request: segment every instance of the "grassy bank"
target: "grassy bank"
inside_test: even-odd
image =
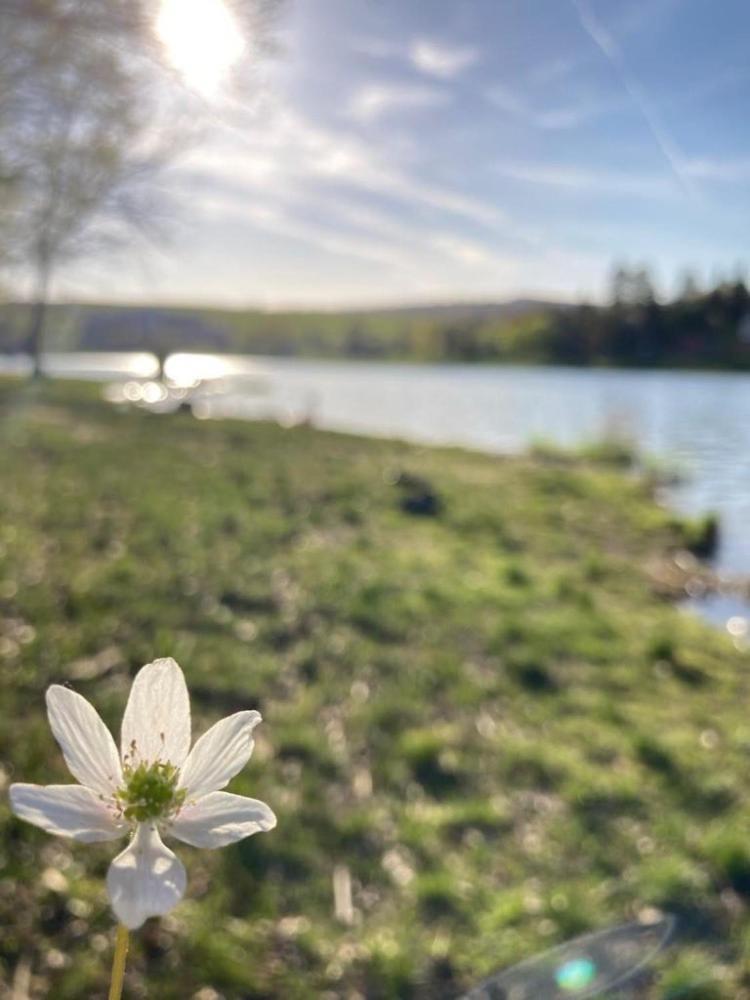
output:
[[[658,906],[682,916],[682,935],[654,997],[750,997],[750,846],[747,786],[750,742],[747,654],[654,594],[654,567],[685,542],[680,528],[636,480],[592,461],[552,462],[544,457],[501,459],[299,429],[117,412],[98,402],[95,388],[53,384],[42,388],[0,385],[0,756],[3,780],[69,781],[42,712],[44,688],[65,681],[94,701],[116,730],[134,670],[158,654],[176,656],[193,691],[196,732],[229,711],[257,706],[265,716],[254,758],[231,789],[265,799],[280,817],[277,830],[216,853],[178,848],[189,870],[189,898],[171,916],[135,935],[127,995],[166,998],[453,998],[488,973],[583,931],[622,922]],[[0,814],[0,991],[17,977],[30,977],[32,996],[102,997],[112,927],[102,881],[114,846],[88,847],[54,839],[11,818],[3,795]],[[349,925],[333,913],[334,870],[351,878],[353,911]]]

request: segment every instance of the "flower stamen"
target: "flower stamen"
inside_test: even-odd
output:
[[[114,795],[122,815],[128,820],[140,822],[169,817],[180,809],[186,797],[186,789],[177,789],[178,769],[168,762],[157,761],[153,763],[142,762],[135,766],[125,764],[123,770],[124,784]]]

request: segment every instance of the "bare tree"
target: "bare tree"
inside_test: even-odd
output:
[[[80,46],[74,38],[40,32],[35,40],[46,48],[35,53],[35,74],[28,82],[24,111],[11,131],[12,144],[8,156],[13,181],[8,209],[12,218],[10,245],[15,257],[27,266],[35,282],[28,340],[36,374],[40,371],[43,328],[51,278],[56,268],[63,262],[113,243],[125,228],[140,225],[147,217],[148,179],[159,162],[147,142],[143,97],[123,58],[115,58],[112,47],[99,44]]]
[[[138,55],[107,35],[81,31],[68,17],[70,10],[87,4],[60,0],[48,0],[45,17],[34,14],[41,4],[30,4],[30,16],[20,17],[16,11],[0,9],[0,179],[0,226],[5,264],[13,264],[30,278],[33,288],[27,340],[35,375],[40,373],[45,318],[52,276],[61,264],[111,246],[134,227],[145,228],[152,214],[154,196],[153,179],[164,161],[162,140],[155,132],[154,98]]]
[[[27,339],[35,374],[40,374],[45,320],[52,276],[63,263],[115,246],[133,229],[153,232],[163,194],[155,184],[160,171],[182,144],[172,123],[169,81],[153,31],[154,4],[111,0],[0,0],[0,263],[13,261],[27,273],[34,284]],[[246,0],[236,5],[240,21],[264,38],[273,2]]]

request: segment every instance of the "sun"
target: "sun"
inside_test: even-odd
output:
[[[169,60],[188,86],[208,98],[217,98],[226,84],[230,71],[245,50],[245,40],[234,16],[223,0],[161,0],[155,26],[157,36],[164,46]]]

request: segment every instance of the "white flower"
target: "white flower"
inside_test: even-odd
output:
[[[85,698],[58,684],[48,688],[46,699],[50,725],[71,773],[81,784],[44,786],[17,783],[10,786],[10,805],[17,816],[51,833],[89,842],[112,840],[132,832],[130,843],[110,864],[106,885],[116,917],[131,930],[139,927],[148,917],[165,914],[181,900],[186,886],[185,867],[161,839],[161,831],[197,847],[218,848],[277,825],[273,811],[261,801],[220,791],[246,764],[254,746],[252,731],[262,718],[257,711],[241,711],[216,723],[190,748],[191,730],[189,697],[182,670],[172,658],[161,658],[143,667],[133,681],[121,728],[121,755],[98,713]]]

